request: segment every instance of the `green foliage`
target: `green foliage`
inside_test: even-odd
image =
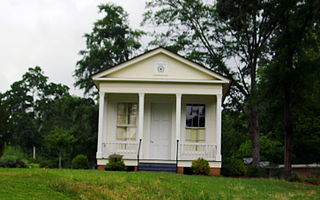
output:
[[[129,59],[133,55],[135,51],[139,49],[141,45],[138,40],[143,34],[143,32],[139,30],[134,30],[129,27],[128,18],[128,14],[122,8],[111,3],[98,5],[99,13],[103,15],[102,19],[97,20],[94,24],[92,32],[84,35],[86,39],[86,49],[79,52],[82,57],[82,59],[78,61],[74,75],[76,77],[76,81],[75,85],[81,89],[84,89],[84,94],[94,95],[92,89],[94,85],[90,77],[95,73],[106,67],[110,67],[125,61]]]
[[[72,161],[72,168],[75,169],[88,169],[89,167],[88,160],[87,156],[80,154],[76,156]]]
[[[263,161],[269,161],[277,163],[280,163],[282,159],[281,160],[283,153],[283,148],[281,142],[277,140],[273,140],[264,135],[263,135],[258,139],[260,139],[261,159]],[[236,157],[241,159],[244,158],[250,157],[251,155],[252,144],[250,140],[247,140],[241,144],[239,148],[235,154]]]
[[[62,166],[62,158],[64,154],[71,150],[72,145],[75,141],[75,137],[74,136],[70,134],[70,130],[60,129],[62,128],[55,127],[50,134],[45,137],[45,140],[49,148],[52,152],[56,152],[57,156],[59,156],[59,168],[63,167]]]
[[[117,154],[113,154],[108,157],[108,162],[106,166],[105,165],[105,170],[110,171],[126,171],[127,169],[127,167],[126,167],[122,158],[124,156]]]
[[[303,180],[305,181],[312,184],[319,185],[320,185],[320,175],[313,175],[309,176]]]
[[[4,150],[3,154],[0,158],[0,167],[23,168],[27,167],[28,166],[28,162],[25,158],[23,151],[18,147],[7,146]]]
[[[247,171],[247,176],[252,177],[267,177],[268,175],[268,173],[267,168],[260,167],[249,165]]]
[[[209,175],[210,171],[210,167],[208,161],[202,158],[198,158],[197,160],[193,160],[192,162],[191,169],[193,173],[193,174],[202,175]]]
[[[222,175],[227,176],[243,176],[247,175],[247,167],[244,163],[243,160],[234,158],[225,158],[222,163],[222,169],[221,171]]]

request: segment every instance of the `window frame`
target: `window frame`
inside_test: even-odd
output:
[[[185,118],[185,140],[186,142],[195,143],[204,143],[207,141],[206,134],[206,104],[204,103],[186,103],[185,107],[186,111]],[[198,115],[198,125],[197,127],[193,126],[188,126],[187,120],[188,116],[188,106],[191,106],[191,113],[192,111],[192,106],[203,106],[204,108],[204,112],[202,116],[204,119],[203,126],[200,126],[200,118]],[[188,130],[192,130],[199,131],[203,130],[204,132],[204,140],[200,140],[199,137],[200,139],[199,133],[197,133],[196,139],[195,141],[187,139]],[[196,151],[198,151],[198,146],[196,146]],[[191,125],[193,125],[193,122],[191,122]],[[199,114],[199,111],[198,112]]]

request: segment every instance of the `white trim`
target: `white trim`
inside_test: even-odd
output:
[[[98,133],[98,137],[97,152],[96,157],[98,158],[102,158],[103,150],[103,133],[104,111],[105,111],[104,106],[105,96],[105,92],[99,92],[99,116]]]
[[[222,107],[221,109],[222,103],[222,95],[220,94],[218,95],[216,95],[216,161],[221,161],[221,113]]]
[[[223,84],[225,83],[229,83],[229,81],[217,80],[204,80],[186,79],[160,79],[142,78],[93,78],[94,81],[135,81],[152,82],[179,82],[196,83],[219,83]]]
[[[144,117],[144,95],[145,97],[144,93],[139,93],[139,114],[138,112],[139,117],[139,121],[138,130],[139,140],[142,139],[143,139],[143,133]]]
[[[109,74],[123,69],[129,66],[145,59],[149,57],[153,56],[157,54],[162,53],[179,61],[189,66],[213,77],[219,79],[227,83],[231,82],[228,79],[214,72],[186,59],[179,56],[169,51],[162,48],[159,48],[147,53],[144,55],[135,58],[126,62],[113,67],[99,73],[93,76],[92,77],[93,80],[97,80],[97,78],[100,78]]]
[[[181,140],[181,99],[182,95],[181,93],[177,93],[176,96],[176,140],[182,141]]]

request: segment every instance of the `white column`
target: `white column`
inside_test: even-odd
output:
[[[222,95],[220,94],[218,95],[216,95],[216,146],[217,144],[216,153],[216,161],[221,161],[222,157],[221,159],[221,120],[222,102]]]
[[[99,113],[98,130],[98,134],[97,151],[96,158],[102,158],[103,146],[103,130],[104,124],[103,126],[104,118],[104,109],[105,93],[103,92],[99,92]]]
[[[144,116],[144,98],[145,94],[143,93],[139,93],[139,114],[138,112],[139,117],[138,132],[138,139],[143,139],[143,132]]]
[[[176,96],[176,140],[179,140],[180,142],[181,136],[181,97],[182,97],[181,93],[177,93]]]
[[[107,146],[106,146],[108,141],[107,140],[107,131],[108,115],[107,109],[108,107],[108,95],[109,94],[105,93],[104,98],[104,105],[102,125],[102,156],[103,158],[107,158],[109,156],[107,150]]]

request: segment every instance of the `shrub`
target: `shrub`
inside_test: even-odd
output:
[[[72,161],[72,168],[75,169],[88,169],[89,167],[88,160],[87,156],[83,155],[84,154],[80,154],[76,156]]]
[[[127,169],[127,167],[126,167],[122,158],[124,156],[117,154],[113,154],[108,157],[108,164],[105,166],[105,170],[112,171],[126,171]]]
[[[247,175],[250,177],[266,177],[268,176],[267,169],[262,167],[248,166]]]
[[[307,177],[305,180],[306,182],[317,185],[320,185],[320,176],[318,175],[314,175]]]
[[[243,161],[243,160],[232,158],[228,158],[223,161],[222,174],[226,176],[245,176],[247,173],[247,168]]]
[[[294,182],[301,182],[304,180],[300,177],[299,177],[297,173],[292,172],[291,176],[289,177],[289,181]]]
[[[28,162],[24,157],[24,155],[21,149],[17,147],[13,147],[10,146],[6,147],[1,158],[0,159],[0,167],[20,168],[24,168],[28,166]]]
[[[194,174],[201,175],[209,175],[210,169],[210,167],[208,161],[202,158],[198,158],[197,160],[192,161],[192,164],[191,169]]]

